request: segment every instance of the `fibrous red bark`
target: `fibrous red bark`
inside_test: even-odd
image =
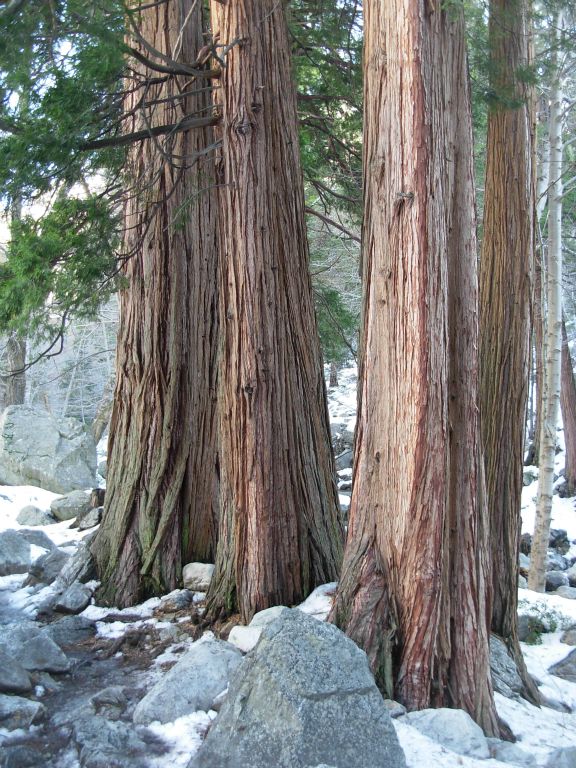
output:
[[[488,666],[487,524],[481,470],[478,414],[477,297],[471,125],[463,26],[460,12],[435,9],[420,0],[370,1],[365,3],[365,77],[363,283],[364,297],[358,419],[349,530],[342,575],[332,618],[365,649],[381,687],[412,709],[436,706],[464,707],[488,733],[498,732]]]
[[[168,592],[180,583],[182,564],[192,559],[208,560],[214,557],[216,532],[216,407],[217,255],[213,160],[204,151],[214,142],[210,129],[179,131],[160,144],[154,137],[131,147],[126,177],[130,187],[124,211],[126,261],[124,269],[127,285],[120,295],[120,324],[117,351],[117,382],[110,428],[109,465],[104,520],[92,548],[102,583],[102,597],[119,605],[131,605],[148,595]],[[190,115],[210,112],[210,96],[205,87],[184,74],[161,77],[138,62],[132,62],[140,87],[130,87],[126,101],[125,132],[130,133],[156,125],[175,124]],[[137,18],[141,38],[161,55],[191,65],[203,45],[201,5],[191,0],[172,0],[143,8]],[[138,40],[130,43],[149,58],[151,51]]]
[[[220,239],[221,245],[220,316],[223,340],[219,374],[221,406],[221,525],[216,571],[208,598],[208,615],[223,615],[237,608],[245,621],[257,611],[278,603],[295,604],[317,585],[335,578],[341,561],[342,535],[329,433],[324,380],[309,275],[302,178],[298,146],[296,106],[284,5],[273,0],[233,0],[223,3],[211,3],[213,31],[227,55],[217,99],[221,107],[223,148],[220,183]]]

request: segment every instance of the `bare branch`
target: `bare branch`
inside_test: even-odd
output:
[[[201,118],[183,119],[180,123],[151,127],[151,128],[126,134],[85,142],[78,147],[83,151],[92,150],[96,150],[108,147],[121,146],[163,135],[179,132],[191,129],[217,125],[221,118],[214,116]]]
[[[315,216],[329,226],[336,228],[352,240],[358,243],[361,243],[361,238],[354,234],[342,225],[312,208],[306,206],[305,213]]]

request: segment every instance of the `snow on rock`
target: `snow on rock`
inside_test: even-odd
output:
[[[327,619],[332,606],[332,601],[337,589],[337,582],[333,582],[319,586],[310,594],[306,600],[296,607],[301,611],[323,621]]]
[[[240,652],[229,643],[212,638],[203,638],[191,646],[173,667],[159,680],[136,706],[133,719],[136,724],[146,724],[156,721],[163,723],[170,722],[199,710],[207,711],[211,709],[214,699],[227,687],[229,679],[240,663],[242,658]]]
[[[257,627],[237,625],[238,626],[233,627],[228,637],[228,641],[242,652],[247,653],[255,647],[261,635],[262,627],[255,626]]]
[[[155,722],[148,727],[150,731],[170,747],[169,755],[150,759],[150,768],[185,768],[198,750],[207,731],[217,713],[211,710],[207,712],[199,711],[181,717],[172,722],[163,724]]]
[[[488,743],[481,728],[472,719],[467,713],[458,709],[438,708],[440,709],[427,709],[409,713],[402,718],[403,721],[440,744],[459,754],[485,759],[490,757]]]

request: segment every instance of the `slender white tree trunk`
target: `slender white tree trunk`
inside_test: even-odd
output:
[[[549,224],[548,252],[545,291],[547,308],[544,316],[546,352],[544,360],[544,399],[542,409],[542,424],[540,438],[538,495],[534,535],[531,556],[531,565],[528,583],[530,589],[541,592],[545,590],[545,569],[552,509],[556,434],[560,396],[562,339],[561,335],[562,319],[561,283],[562,271],[562,198],[563,194],[562,173],[563,146],[562,139],[562,102],[563,94],[561,74],[556,66],[555,81],[552,88],[550,112],[550,160],[549,165],[550,181],[548,194]],[[562,34],[562,19],[560,14],[557,21],[558,37]]]

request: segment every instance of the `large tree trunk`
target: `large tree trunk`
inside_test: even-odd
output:
[[[221,524],[216,570],[209,595],[208,614],[215,617],[237,609],[246,621],[257,611],[278,603],[293,604],[305,597],[314,586],[336,578],[341,560],[343,531],[338,505],[328,423],[324,378],[309,275],[302,178],[299,158],[294,85],[291,78],[290,51],[283,3],[272,0],[230,0],[226,3],[211,2],[214,32],[223,46],[230,46],[218,94],[223,116],[223,154],[220,196],[221,251],[220,316],[223,338],[220,370],[221,424]]]
[[[554,50],[553,85],[550,102],[550,176],[552,180],[549,187],[548,204],[549,212],[547,262],[545,290],[546,300],[546,312],[544,318],[545,333],[544,384],[540,441],[538,492],[535,525],[528,582],[529,588],[543,593],[545,587],[546,564],[552,508],[557,425],[560,396],[562,339],[561,329],[562,317],[562,253],[563,141],[562,134],[563,112],[563,93],[559,51],[562,33],[562,14],[559,12],[557,22],[553,26],[558,36]]]
[[[526,88],[516,80],[516,73],[528,64],[528,36],[524,0],[490,0],[490,39],[492,87],[501,100],[489,113],[484,213],[484,233],[480,263],[480,341],[481,373],[480,402],[487,499],[490,519],[490,545],[493,595],[491,629],[504,639],[522,675],[526,696],[537,699],[537,689],[528,676],[517,637],[518,558],[520,541],[525,419],[529,380],[530,350],[530,312],[533,241],[533,194],[531,129]],[[511,105],[512,98],[522,100],[521,105]]]
[[[562,318],[562,350],[561,373],[561,387],[560,402],[564,432],[565,452],[565,478],[567,495],[576,495],[576,385],[564,318]]]
[[[129,605],[150,594],[169,591],[180,583],[182,564],[192,559],[207,560],[214,558],[215,542],[216,424],[217,234],[211,161],[201,153],[213,141],[210,130],[176,132],[162,146],[152,138],[130,149],[128,180],[134,185],[125,207],[126,288],[121,292],[116,387],[110,430],[109,467],[104,521],[92,548],[96,558],[104,598],[119,605]],[[127,132],[145,129],[149,125],[178,123],[182,118],[210,108],[210,95],[188,77],[157,78],[157,72],[145,71],[140,63],[132,65],[151,78],[146,90],[135,88],[127,98],[126,111],[136,110],[125,128]],[[193,0],[170,0],[146,6],[139,16],[140,34],[156,51],[190,65],[194,63],[202,41],[201,5]],[[154,105],[146,117],[137,104],[143,96]],[[150,51],[134,43],[146,57]]]
[[[498,730],[489,677],[486,575],[486,509],[484,504],[477,404],[477,292],[471,122],[462,15],[452,8],[446,12],[419,0],[368,1],[365,5],[365,75],[363,283],[364,297],[358,419],[349,532],[342,575],[332,617],[366,651],[381,688],[413,710],[436,705],[464,708],[492,735]]]

